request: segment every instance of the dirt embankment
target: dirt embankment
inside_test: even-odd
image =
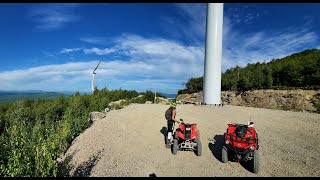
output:
[[[221,91],[221,100],[224,104],[231,105],[242,106],[263,108],[272,109],[288,110],[297,111],[303,111],[316,112],[317,110],[315,104],[320,101],[320,90],[255,90],[251,91],[247,91],[242,93],[238,93],[231,91]],[[177,97],[177,100],[184,102],[191,103],[200,104],[203,99],[203,92],[188,94],[182,94]]]

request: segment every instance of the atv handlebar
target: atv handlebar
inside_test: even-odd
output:
[[[189,123],[184,123],[183,119],[180,119],[180,124],[184,125]],[[196,123],[190,123],[190,126],[191,125],[196,125]]]

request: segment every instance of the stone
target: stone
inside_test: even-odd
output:
[[[89,121],[90,125],[96,121],[97,120],[104,118],[106,116],[105,113],[99,112],[93,112],[89,113]]]

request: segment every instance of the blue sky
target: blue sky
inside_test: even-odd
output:
[[[57,4],[42,3],[38,4],[10,4],[0,3],[0,90],[25,90],[70,91],[91,92],[91,73],[101,58],[102,62],[96,72],[96,86],[100,88],[117,89],[121,88],[131,90],[144,91],[148,89],[168,93],[176,93],[178,89],[184,88],[182,83],[193,77],[201,77],[204,72],[205,28],[206,18],[206,4],[160,3],[118,3],[77,4],[73,3]],[[312,48],[320,48],[320,3],[298,4],[290,3],[267,3],[224,3],[224,12],[222,72],[237,65],[243,67],[249,63],[262,62],[267,62],[274,58],[281,58],[296,52]]]

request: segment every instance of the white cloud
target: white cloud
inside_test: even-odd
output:
[[[0,81],[3,82],[3,86],[0,87],[5,90],[14,90],[12,89],[20,90],[37,89],[41,89],[50,91],[71,90],[76,90],[79,86],[78,82],[91,80],[88,74],[90,74],[90,67],[92,67],[93,62],[77,62],[75,63],[69,63],[57,65],[49,65],[31,68],[22,70],[8,71],[0,72]]]
[[[113,88],[120,88],[135,89],[139,91],[143,91],[152,88],[158,91],[163,92],[176,93],[178,89],[183,88],[182,83],[193,77],[202,76],[203,70],[203,56],[204,52],[203,48],[191,46],[185,46],[177,42],[160,38],[148,39],[135,35],[124,35],[115,39],[115,46],[108,49],[91,48],[91,52],[96,54],[110,52],[115,49],[114,53],[122,54],[126,52],[127,60],[108,59],[102,62],[96,72],[96,84],[100,89],[105,86]],[[32,89],[55,90],[73,90],[90,91],[91,85],[91,74],[98,61],[92,61],[88,62],[77,62],[55,65],[50,65],[21,70],[13,71],[0,72],[0,79],[3,89]]]
[[[63,48],[60,52],[61,54],[68,53],[81,50],[81,48]]]
[[[87,37],[83,38],[80,38],[80,40],[87,43],[96,44],[100,44],[104,45],[108,43],[108,39],[103,37]]]
[[[100,49],[95,47],[90,49],[85,49],[83,50],[85,54],[91,54],[104,55],[109,54],[116,51],[116,49],[108,49],[110,48]]]
[[[83,50],[85,54],[92,54],[103,55],[112,53],[113,57],[103,61],[96,71],[96,85],[100,88],[106,86],[110,89],[134,89],[139,91],[143,91],[151,88],[159,92],[176,93],[178,89],[185,88],[181,85],[190,78],[203,76],[204,66],[204,48],[201,46],[191,46],[180,43],[182,42],[160,38],[145,38],[141,36],[130,34],[124,34],[112,40],[113,46],[101,49],[95,47]],[[258,61],[268,61],[274,58],[280,58],[301,50],[314,46],[318,39],[318,36],[310,30],[302,27],[296,28],[291,27],[283,30],[278,30],[273,32],[265,31],[261,31],[248,34],[243,34],[236,30],[229,19],[225,17],[224,24],[223,51],[223,70],[237,65],[244,66],[248,63],[254,63]],[[74,62],[65,64],[41,66],[22,70],[12,71],[0,72],[1,89],[11,89],[24,90],[28,89],[57,90],[77,90],[90,92],[91,88],[91,74],[98,61],[91,61],[87,62]],[[65,49],[60,52],[70,52],[79,48]]]
[[[283,29],[264,29],[260,31],[249,33],[251,31],[241,31],[234,26],[240,23],[250,24],[262,16],[265,16],[262,18],[267,18],[268,10],[265,9],[261,15],[257,9],[257,5],[253,4],[239,4],[235,9],[229,4],[225,4],[223,34],[222,70],[223,72],[227,69],[237,65],[244,66],[250,63],[269,61],[274,58],[281,58],[286,56],[306,49],[315,47],[319,39],[318,35],[311,30],[312,17],[305,17],[306,23],[299,26],[294,26]],[[182,21],[177,18],[171,18],[167,17],[166,20],[167,24],[162,25],[165,27],[169,25],[175,25],[184,36],[183,40],[204,48],[202,44],[205,40],[206,14],[206,4],[177,4],[176,7],[178,7],[177,15],[184,20]]]
[[[261,16],[263,16],[269,11],[265,10],[264,9],[265,12],[261,14],[262,13],[258,13],[262,10],[260,9],[258,10],[256,4],[248,3],[250,4],[245,3],[245,4],[238,3],[236,4],[225,4],[225,12],[224,10],[225,17],[229,18],[232,23],[237,24],[241,24],[248,25],[253,23],[255,19],[261,18]]]
[[[241,34],[233,28],[231,24],[227,24],[229,29],[233,30],[224,35],[223,48],[223,70],[225,70],[236,65],[245,66],[249,63],[263,62],[267,62],[275,58],[281,58],[296,52],[306,50],[304,49],[313,48],[315,43],[318,41],[318,37],[316,33],[307,28],[303,27],[291,27],[286,29],[282,29],[275,31],[262,31],[253,33],[245,34]]]
[[[161,22],[163,29],[175,37],[194,45],[199,46],[203,46],[204,44],[205,33],[206,23],[206,7],[207,7],[206,3],[178,3],[174,5],[176,9],[176,16],[164,17],[162,18],[163,22]]]
[[[29,12],[28,16],[34,21],[37,23],[36,28],[36,29],[48,31],[55,30],[61,28],[66,24],[79,20],[79,16],[74,15],[74,10],[78,5],[79,4],[68,3],[64,4],[64,3],[60,4],[50,4],[40,5],[38,4],[33,6],[33,9]]]

